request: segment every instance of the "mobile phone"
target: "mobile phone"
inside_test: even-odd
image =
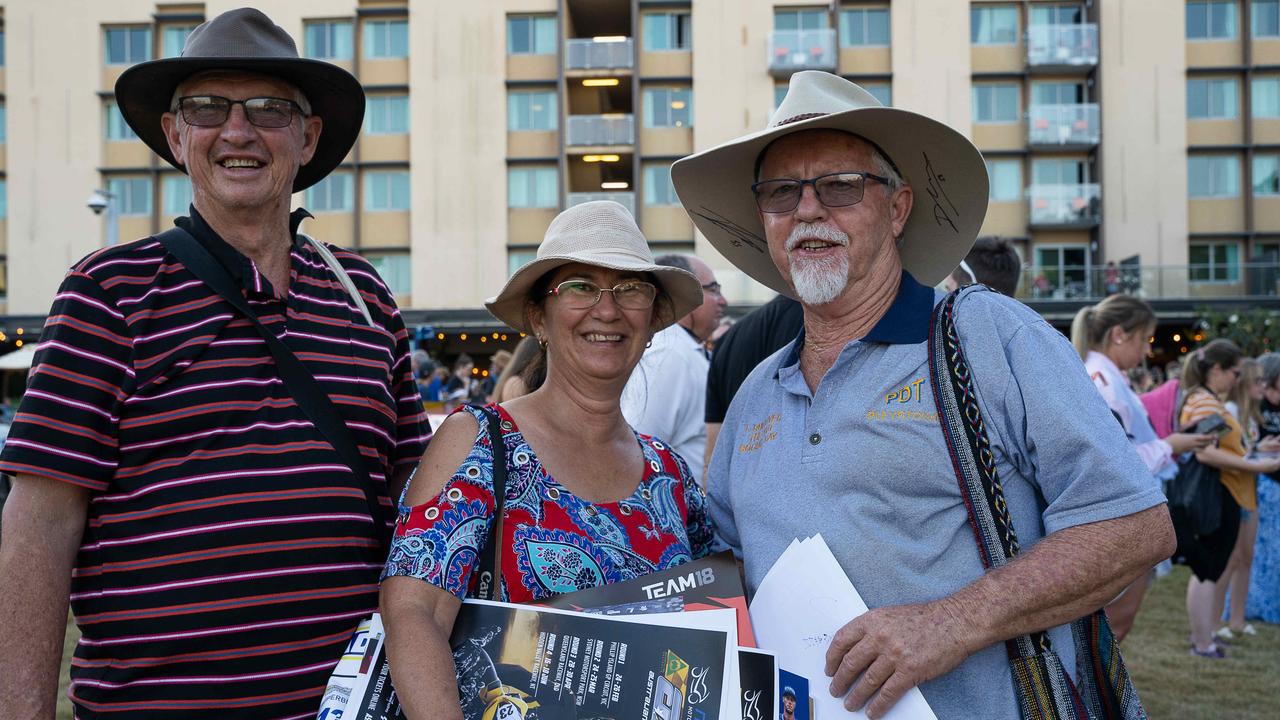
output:
[[[1216,434],[1220,436],[1229,432],[1230,428],[1223,417],[1219,414],[1215,413],[1197,422],[1191,431],[1196,434]]]

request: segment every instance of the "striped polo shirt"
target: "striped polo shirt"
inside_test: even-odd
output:
[[[314,718],[324,686],[358,620],[375,609],[382,558],[361,484],[299,408],[278,376],[270,352],[254,326],[150,238],[96,252],[69,270],[49,313],[27,390],[0,459],[0,472],[45,476],[87,488],[93,494],[71,586],[72,607],[83,635],[73,659],[71,695],[79,716]],[[417,390],[410,374],[408,335],[390,292],[363,257],[332,248],[365,300],[374,321],[370,327],[316,250],[295,238],[287,297],[280,300],[252,262],[218,237],[192,208],[192,218],[179,221],[229,269],[264,324],[293,350],[327,391],[359,444],[390,519],[387,478],[419,462],[428,434]],[[295,233],[305,210],[291,217]]]

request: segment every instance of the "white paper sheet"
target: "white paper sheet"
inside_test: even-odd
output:
[[[777,654],[778,665],[808,678],[816,708],[816,716],[822,720],[841,718],[867,718],[864,712],[849,712],[843,708],[843,698],[833,698],[828,690],[830,682],[825,673],[825,654],[835,633],[849,621],[867,611],[867,607],[819,534],[803,541],[795,540],[779,558],[758,587],[749,609],[759,647]],[[913,688],[885,716],[886,720],[937,720],[918,688]]]

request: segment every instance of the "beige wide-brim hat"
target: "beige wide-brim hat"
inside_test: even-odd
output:
[[[548,227],[535,259],[519,268],[509,279],[499,294],[484,303],[492,315],[518,331],[529,332],[525,316],[526,301],[533,285],[545,274],[568,263],[580,263],[614,270],[652,273],[661,289],[671,300],[674,311],[670,317],[663,317],[659,329],[667,327],[703,303],[703,290],[696,276],[680,268],[656,265],[647,241],[627,209],[614,201],[592,201],[569,208],[557,215]]]
[[[767,128],[677,161],[670,171],[675,190],[697,227],[731,263],[759,282],[789,297],[796,297],[770,258],[752,189],[757,159],[770,143],[792,133],[809,130],[830,129],[856,134],[878,146],[914,191],[914,203],[898,245],[903,266],[921,284],[936,285],[952,272],[973,246],[988,205],[988,176],[984,160],[975,146],[960,133],[945,124],[913,112],[884,106],[860,86],[830,73],[806,70],[792,76],[787,94],[770,120]]]

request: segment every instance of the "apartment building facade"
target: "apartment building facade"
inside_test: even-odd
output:
[[[794,0],[490,0],[463,4],[425,0],[277,0],[262,7],[298,40],[301,53],[341,64],[360,78],[368,95],[364,133],[333,176],[296,198],[315,215],[303,231],[362,252],[374,262],[405,307],[424,312],[477,309],[514,268],[531,257],[550,219],[564,207],[605,196],[629,207],[656,250],[695,251],[713,263],[732,302],[752,305],[770,293],[730,267],[698,236],[670,186],[669,168],[674,159],[764,127],[795,70],[825,69],[859,82],[885,103],[937,117],[970,136],[988,159],[992,202],[981,234],[1009,238],[1028,267],[1021,290],[1029,299],[1077,299],[1097,295],[1111,281],[1152,298],[1274,295],[1280,228],[1280,0],[881,0],[837,2]],[[5,0],[3,11],[0,130],[0,257],[8,315],[43,314],[67,265],[98,247],[155,233],[184,211],[191,192],[185,177],[155,158],[121,121],[112,96],[113,80],[131,63],[178,53],[190,28],[240,2]],[[110,202],[99,216],[84,206],[95,190]]]

